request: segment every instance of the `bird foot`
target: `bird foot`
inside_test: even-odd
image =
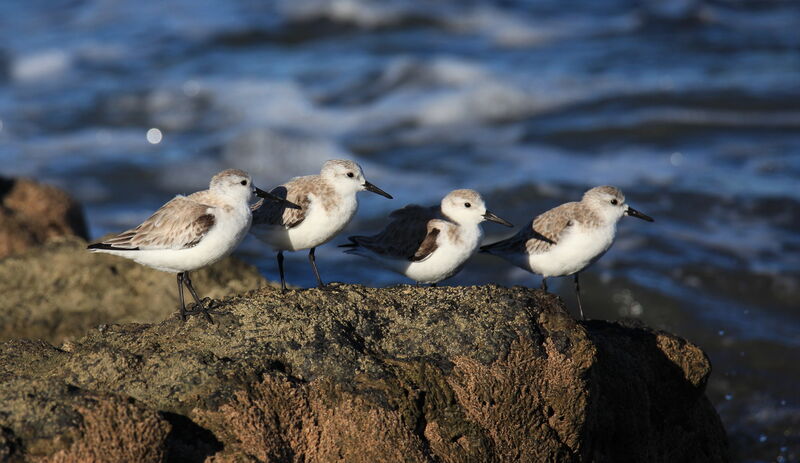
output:
[[[222,306],[221,302],[207,297],[200,300],[201,304],[198,308],[198,303],[193,303],[181,313],[181,318],[185,321],[187,315],[195,315],[202,314],[209,323],[214,323],[209,313],[214,309]]]

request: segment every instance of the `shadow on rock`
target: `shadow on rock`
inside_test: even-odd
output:
[[[597,348],[597,359],[589,371],[591,382],[590,405],[594,419],[587,429],[586,439],[591,441],[586,459],[598,462],[665,462],[688,461],[722,462],[730,460],[727,445],[711,446],[710,442],[727,443],[724,429],[704,391],[711,370],[710,362],[701,349],[676,336],[642,327],[602,321],[588,321],[586,325],[589,338]]]

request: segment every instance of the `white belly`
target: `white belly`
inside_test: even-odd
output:
[[[328,242],[337,236],[348,224],[357,211],[358,205],[356,196],[354,194],[348,197],[341,197],[336,206],[333,210],[326,210],[322,208],[317,200],[312,197],[310,206],[303,221],[298,225],[288,229],[282,226],[255,226],[252,231],[255,236],[270,245],[275,250],[294,251],[313,248]]]
[[[596,261],[609,249],[613,242],[615,233],[615,226],[609,226],[596,229],[577,228],[564,237],[546,253],[529,255],[527,264],[529,270],[545,277],[564,276],[576,273],[584,269]]]
[[[422,283],[436,283],[451,277],[460,271],[470,257],[474,254],[477,249],[477,241],[474,246],[467,248],[461,246],[457,247],[453,246],[444,246],[437,249],[428,259],[418,262],[413,262],[405,269],[404,275],[413,280]]]

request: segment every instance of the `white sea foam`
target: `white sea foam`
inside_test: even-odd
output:
[[[387,0],[380,1],[368,0],[282,0],[279,4],[284,15],[293,20],[307,20],[319,18],[327,18],[333,21],[353,23],[365,28],[373,28],[398,22],[404,16],[409,13],[413,2],[402,2]]]
[[[441,18],[447,27],[460,32],[481,35],[499,46],[518,47],[539,46],[550,42],[580,37],[589,37],[602,34],[618,34],[633,30],[641,25],[641,18],[636,13],[631,13],[608,16],[599,15],[591,17],[567,13],[556,16],[542,16],[503,9],[490,5],[483,5],[461,11],[457,14],[444,14]]]
[[[57,49],[48,49],[17,57],[12,63],[11,70],[12,77],[15,81],[26,82],[57,78],[68,70],[71,66],[72,58],[65,50]]]
[[[300,131],[333,135],[341,133],[354,124],[356,115],[348,111],[338,110],[329,110],[317,107],[296,83],[289,81],[278,81],[249,79],[236,81],[228,80],[214,80],[206,82],[207,88],[213,92],[214,104],[227,111],[233,122],[247,126],[289,128]]]

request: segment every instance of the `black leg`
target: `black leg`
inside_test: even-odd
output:
[[[186,310],[185,305],[183,288],[184,274],[182,271],[177,274],[177,280],[179,301],[180,305],[179,307],[181,320],[186,321]]]
[[[278,251],[277,255],[277,259],[279,270],[280,277],[281,281],[281,287],[282,291],[286,291],[286,287],[284,269],[284,264],[283,266],[284,260],[283,251]]]
[[[548,289],[546,279],[544,276],[542,279],[541,289],[546,292],[548,291]]]
[[[311,248],[309,252],[309,260],[310,262],[318,283],[318,287],[321,288],[325,287],[325,285],[322,281],[316,265],[315,256],[315,248]]]
[[[202,312],[204,316],[209,323],[213,323],[213,320],[194,289],[188,273],[187,271],[184,276],[184,282],[186,286],[189,290],[194,299],[197,306],[194,312],[198,311]]]
[[[581,320],[585,320],[581,304],[580,295],[579,273],[575,273],[574,277],[575,287],[576,296],[579,308],[581,319]]]

